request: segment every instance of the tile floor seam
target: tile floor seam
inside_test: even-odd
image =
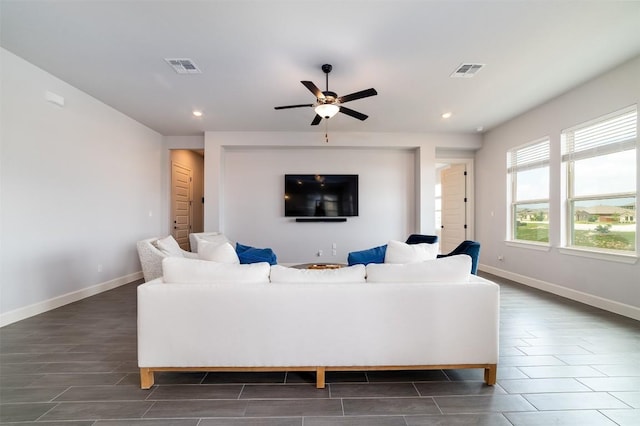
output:
[[[156,405],[157,401],[152,401],[152,402],[145,412],[141,414],[140,419],[144,419],[145,417],[154,406]]]
[[[242,384],[242,386],[238,395],[236,399],[239,400],[243,399],[241,398],[246,386],[246,384]]]
[[[423,396],[419,390],[416,384],[416,382],[411,382],[413,388],[416,392],[418,397],[423,397]]]
[[[607,392],[607,394],[624,404],[628,406],[630,410],[631,409],[637,409],[626,402],[622,400],[615,395],[613,395],[611,390]],[[619,392],[617,391],[613,391],[613,392]]]
[[[438,410],[441,416],[442,415],[446,415],[436,400],[436,398],[432,396],[430,397],[424,397],[426,398],[430,398]]]
[[[36,422],[37,422],[41,419],[47,414],[56,408],[60,405],[59,401],[58,403],[54,403],[55,405],[39,416],[35,421]]]

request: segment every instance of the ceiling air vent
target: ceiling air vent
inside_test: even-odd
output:
[[[484,64],[463,63],[449,76],[452,78],[471,78],[486,65]]]
[[[165,58],[165,61],[179,74],[200,74],[201,72],[191,59],[185,58]]]

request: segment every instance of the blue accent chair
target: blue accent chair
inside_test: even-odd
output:
[[[465,240],[452,251],[447,254],[441,254],[436,257],[441,258],[461,254],[466,254],[470,256],[472,260],[471,274],[477,275],[478,262],[480,251],[480,243],[469,240]],[[433,235],[411,234],[406,242],[407,244],[430,243],[434,243],[438,241],[438,237]]]
[[[477,271],[481,244],[477,242],[469,240],[465,240],[457,246],[454,250],[447,254],[441,254],[437,256],[439,258],[456,255],[463,254],[469,255],[472,260],[471,274],[477,275]]]

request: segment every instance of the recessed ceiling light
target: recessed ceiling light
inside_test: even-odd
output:
[[[484,131],[484,127],[482,126],[478,126],[476,129],[477,132],[481,132]]]
[[[452,113],[450,112],[446,112],[441,115],[441,116],[443,119],[447,119],[451,117],[452,115]]]
[[[192,112],[194,116],[199,117],[201,117],[203,115],[202,111],[196,110],[195,110]]]

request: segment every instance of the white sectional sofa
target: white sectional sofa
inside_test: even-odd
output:
[[[192,252],[181,249],[177,242],[170,236],[160,238],[156,237],[143,240],[137,242],[137,249],[142,270],[145,281],[149,281],[162,276],[162,260],[167,257],[175,257],[198,258],[197,249],[200,241],[230,242],[223,234],[217,232],[193,233],[189,234],[190,245]]]
[[[416,264],[396,265],[358,265],[338,270],[310,271],[258,263],[249,265],[227,265],[199,260],[171,258],[163,261],[165,276],[138,286],[138,357],[142,388],[149,389],[154,383],[154,371],[315,371],[317,388],[325,387],[325,371],[361,370],[482,368],[486,384],[495,385],[498,357],[499,304],[499,285],[468,273],[470,261],[467,255]],[[466,272],[449,274],[454,268]]]

